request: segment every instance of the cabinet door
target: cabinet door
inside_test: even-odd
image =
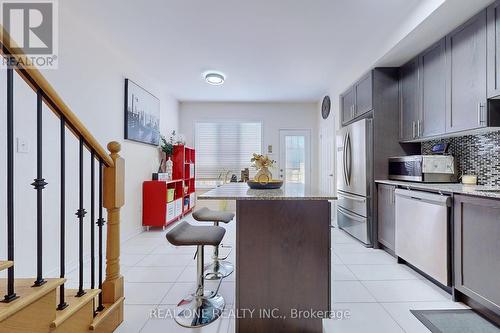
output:
[[[395,250],[395,187],[390,185],[378,184],[378,241],[383,245],[389,249],[393,251]]]
[[[447,108],[447,123],[446,127],[448,133],[478,128],[486,126],[486,66],[486,9],[446,37],[447,59],[450,83],[449,100],[449,104]]]
[[[500,95],[500,22],[500,1],[497,1],[487,9],[487,83],[488,97],[496,97]]]
[[[353,87],[352,87],[347,91],[341,95],[342,117],[342,123],[345,124],[352,120],[355,116],[354,112],[355,112],[354,108],[355,96],[355,91]]]
[[[372,98],[372,71],[371,71],[358,81],[355,86],[355,115],[358,116],[370,111],[373,107]]]
[[[455,288],[496,313],[500,316],[500,291],[498,279],[500,275],[500,261],[498,257],[500,250],[500,225],[499,221],[500,211],[500,200],[463,196],[455,196],[454,211],[454,238]]]
[[[417,136],[422,137],[427,137],[446,133],[446,99],[447,95],[446,90],[446,72],[445,39],[443,39],[425,51],[420,55],[421,101],[422,108],[421,119],[417,120]]]
[[[419,118],[419,74],[418,59],[416,58],[411,61],[400,68],[400,137],[402,141],[408,141],[416,138],[416,122]]]

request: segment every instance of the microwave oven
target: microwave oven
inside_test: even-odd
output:
[[[389,174],[388,178],[392,180],[397,180],[432,183],[447,183],[456,182],[456,170],[454,158],[450,155],[412,155],[414,156],[393,157],[389,159]]]

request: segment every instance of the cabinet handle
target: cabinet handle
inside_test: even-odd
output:
[[[420,137],[421,137],[423,133],[421,132],[423,132],[422,128],[422,124],[421,120],[418,120],[417,123],[417,136]]]
[[[412,138],[414,139],[416,136],[416,124],[414,120],[412,123]]]
[[[483,114],[484,104],[480,102],[479,104],[478,102],[478,121],[479,125],[482,125],[486,122],[483,119]]]
[[[478,123],[480,125],[482,124],[481,109],[481,103],[478,103],[477,109]]]

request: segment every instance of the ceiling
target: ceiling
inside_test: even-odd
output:
[[[131,61],[140,65],[144,72],[162,83],[171,95],[182,101],[317,101],[335,85],[369,68],[393,46],[399,41],[400,29],[414,15],[421,12],[420,7],[431,2],[440,5],[444,0],[255,0],[248,1],[232,0],[209,1],[205,0],[127,0],[66,0],[59,2],[61,6],[83,19],[118,51],[129,56]],[[203,81],[202,72],[213,69],[226,73],[226,83],[221,86],[210,86]]]

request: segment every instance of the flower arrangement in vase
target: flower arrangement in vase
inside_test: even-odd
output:
[[[257,170],[257,174],[255,175],[254,180],[260,183],[267,183],[272,181],[272,174],[269,169],[274,167],[276,161],[271,159],[266,155],[256,154],[254,153],[251,159],[252,165]]]
[[[167,173],[169,179],[171,179],[173,170],[173,163],[171,159],[173,155],[174,147],[175,144],[183,144],[182,140],[177,137],[175,129],[168,139],[162,135],[161,140],[160,148],[161,158],[160,165],[158,169],[158,173]]]

